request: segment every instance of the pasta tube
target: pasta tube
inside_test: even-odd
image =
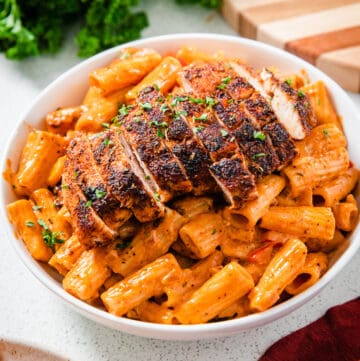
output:
[[[177,52],[176,56],[182,63],[186,64],[190,64],[194,62],[200,62],[198,61],[206,62],[210,62],[219,59],[219,60],[224,58],[224,56],[222,52],[218,52],[218,53],[212,55],[199,51],[197,48],[189,46],[185,46],[181,48]]]
[[[292,282],[304,265],[307,253],[307,249],[304,243],[297,239],[291,239],[284,244],[281,248],[274,256],[266,268],[264,273],[255,287],[249,294],[250,306],[251,309],[257,311],[263,311],[269,308],[277,302],[286,286]]]
[[[316,238],[309,238],[305,240],[306,245],[309,251],[314,252],[322,251],[327,253],[332,251],[344,242],[345,238],[341,232],[337,229],[336,229],[333,237],[331,240],[327,240]]]
[[[351,191],[355,186],[358,180],[359,176],[359,171],[353,167],[350,167],[345,173],[330,181],[322,184],[315,188],[314,187],[313,193],[316,205],[321,205],[325,206],[330,207],[338,202],[351,192]]]
[[[269,175],[258,182],[257,187],[258,194],[258,198],[254,200],[247,203],[244,207],[239,210],[234,211],[234,213],[242,215],[247,221],[248,227],[253,227],[258,221],[267,211],[271,204],[277,196],[283,189],[285,186],[285,178],[275,175]]]
[[[126,88],[137,83],[147,74],[161,62],[161,55],[150,49],[142,49],[128,58],[121,60],[106,67],[95,70],[90,75],[90,85],[95,86],[101,89],[104,95],[106,95],[114,91]]]
[[[127,92],[126,97],[128,101],[135,99],[137,95],[140,91],[146,87],[154,85],[157,86],[162,93],[167,93],[175,84],[178,71],[182,68],[180,62],[176,58],[168,56],[168,57],[163,58],[159,65],[149,73],[145,77],[142,81],[140,81],[137,85]]]
[[[309,253],[306,258],[305,263],[303,267],[298,274],[294,280],[285,288],[286,292],[292,295],[298,294],[304,291],[308,288],[315,284],[325,272],[328,266],[328,259],[326,254],[320,252],[318,253]]]
[[[230,262],[225,267],[215,274],[196,291],[194,293],[189,300],[180,306],[176,313],[176,317],[180,323],[191,324],[204,323],[212,319],[216,316],[223,310],[227,308],[250,291],[254,287],[254,283],[250,274],[241,266],[236,262]]]
[[[329,240],[333,238],[335,230],[335,219],[330,208],[324,207],[271,207],[267,213],[262,217],[260,225],[263,228],[279,232],[291,234],[298,237],[317,238],[327,240]]]
[[[48,114],[45,119],[47,127],[47,131],[53,133],[63,136],[70,130],[74,127],[75,123],[81,115],[87,108],[83,105],[79,106],[59,109],[55,111]]]
[[[97,297],[98,297],[98,291],[105,281],[111,274],[111,272],[108,268],[105,261],[105,250],[102,248],[95,248],[84,252],[83,252],[76,262],[74,266],[66,275],[63,280],[63,286],[66,291],[78,298],[85,301],[90,301]]]
[[[324,182],[329,181],[336,177],[340,174],[345,172],[349,167],[349,159],[347,150],[344,148],[337,148],[326,153],[320,156],[308,156],[302,157],[293,162],[293,164],[285,168],[283,172],[289,180],[291,188],[291,192],[294,197],[298,196],[302,192],[307,188],[313,188]]]
[[[80,256],[86,249],[83,245],[78,239],[74,234],[64,242],[51,258],[48,263],[58,271],[61,275],[65,276],[69,270],[73,268],[76,262]]]
[[[163,285],[164,279],[172,273],[180,273],[181,270],[174,256],[170,254],[166,254],[117,283],[101,294],[101,298],[107,310],[111,313],[117,316],[121,316],[148,299],[153,296],[160,295],[163,293],[164,283]]]
[[[130,318],[144,321],[165,324],[172,324],[177,323],[174,314],[174,310],[168,307],[163,304],[160,305],[155,302],[149,301],[145,301],[126,314],[126,316]]]
[[[43,131],[36,130],[29,133],[27,140],[22,152],[19,165],[19,168],[15,176],[15,190],[18,195],[30,195],[33,190],[47,186],[48,177],[55,162],[60,156],[64,155],[67,142],[65,139],[55,134]]]
[[[221,241],[224,236],[224,232],[222,218],[221,216],[215,213],[203,213],[194,217],[186,224],[181,228],[179,234],[186,248],[190,250],[196,257],[201,259],[206,257],[215,251],[216,247],[220,245]]]
[[[37,219],[33,209],[34,204],[28,200],[22,199],[7,205],[7,211],[9,220],[14,226],[16,235],[20,237],[24,242],[32,257],[39,261],[47,262],[53,254],[50,248],[45,243],[42,236],[42,230],[37,221]]]
[[[209,197],[197,197],[189,196],[176,201],[173,204],[174,209],[184,217],[191,218],[199,214],[203,213],[207,213],[213,211],[213,199]]]
[[[140,230],[133,239],[130,245],[121,251],[114,249],[107,254],[106,259],[113,272],[126,276],[158,258],[166,253],[173,242],[177,239],[179,230],[186,220],[179,214],[169,208],[166,208],[164,217],[159,225],[155,228],[152,223],[143,225]]]
[[[336,223],[336,227],[344,231],[351,231],[355,228],[358,218],[359,211],[356,203],[347,202],[343,202],[337,204],[333,206],[333,211]]]
[[[63,156],[58,158],[51,169],[50,173],[47,180],[47,184],[51,187],[53,187],[61,181],[62,173],[63,173],[64,165],[66,158],[66,156]]]

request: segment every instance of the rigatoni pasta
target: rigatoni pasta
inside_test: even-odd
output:
[[[9,220],[34,259],[49,264],[61,275],[64,290],[90,304],[98,304],[114,315],[143,321],[170,324],[195,324],[239,317],[266,310],[282,300],[303,292],[319,280],[346,245],[346,236],[357,226],[358,206],[353,193],[359,178],[359,172],[350,161],[340,119],[323,82],[310,83],[302,73],[283,76],[282,89],[287,89],[286,96],[296,98],[295,106],[288,109],[290,118],[302,106],[298,115],[309,112],[310,126],[286,144],[285,128],[273,121],[272,109],[284,95],[277,87],[275,101],[264,99],[232,69],[230,63],[240,69],[245,66],[240,60],[226,59],[223,53],[207,54],[187,46],[164,56],[151,49],[126,48],[108,65],[91,73],[89,77],[90,86],[81,105],[53,110],[45,119],[47,130],[30,130],[15,173],[8,169],[5,175],[19,198],[7,206]],[[221,66],[214,66],[196,92],[180,97],[182,88],[201,77],[198,72],[184,77],[184,67],[210,63],[220,59]],[[132,153],[132,143],[123,134],[138,126],[145,141]],[[82,141],[76,154],[67,151],[68,142],[78,142],[80,133]],[[145,212],[150,206],[162,216],[150,222]],[[126,115],[136,110],[132,123],[125,123]],[[206,93],[213,82],[216,88],[214,98]],[[191,113],[191,127],[186,128],[184,119]],[[86,171],[78,166],[79,158],[88,166]],[[215,78],[227,69],[231,76]],[[181,172],[187,172],[192,181],[181,178]],[[107,137],[107,129],[115,131],[116,137]],[[291,154],[289,161],[282,163],[280,157]],[[183,183],[190,191],[186,194],[180,192]],[[255,191],[244,196],[253,182]],[[158,173],[159,159],[165,174]],[[139,100],[139,91],[142,98],[138,109],[133,110]],[[271,83],[270,72],[265,72],[267,82]],[[206,186],[207,177],[212,179],[212,186]],[[155,149],[157,153],[153,160],[149,154]],[[100,172],[96,168],[105,159]],[[168,120],[170,112],[174,119],[172,123]],[[160,184],[160,174],[166,181]]]

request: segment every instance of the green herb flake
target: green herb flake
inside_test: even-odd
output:
[[[158,202],[160,202],[160,195],[158,193],[154,193],[154,199]]]
[[[214,228],[211,233],[213,235],[215,235],[217,232],[218,231]]]
[[[222,136],[222,137],[226,137],[228,134],[228,133],[225,129],[221,129],[220,132]]]
[[[104,122],[100,124],[102,125],[101,126],[106,129],[109,129],[109,124]]]
[[[292,79],[289,78],[285,80],[285,84],[286,82],[290,87],[292,83]]]
[[[88,200],[85,205],[86,208],[90,208],[91,207],[93,202],[91,201],[93,200]]]
[[[144,110],[151,110],[153,108],[151,104],[148,102],[144,102],[146,103],[139,103],[139,107]]]
[[[323,133],[326,138],[330,137],[330,134],[328,130],[327,129],[323,129]]]
[[[73,179],[75,179],[80,175],[80,171],[78,170],[77,170],[74,172]]]
[[[205,122],[208,120],[208,114],[206,113],[204,113],[198,117],[194,117],[192,118],[196,121],[200,121]]]
[[[63,185],[61,185],[61,189],[65,190],[68,189],[69,189],[69,185],[65,184]]]
[[[124,103],[118,111],[118,114],[124,116],[128,115],[128,108]]]
[[[153,86],[156,91],[160,91],[160,90],[159,86],[155,83],[154,82]]]
[[[253,133],[253,138],[256,139],[263,141],[267,138],[266,137],[264,133],[260,131],[256,131],[256,129]]]
[[[229,104],[233,104],[234,103],[234,99],[228,99],[227,102]]]
[[[300,98],[305,97],[305,93],[301,90],[297,90],[299,91],[297,93]]]
[[[181,118],[181,116],[186,116],[189,114],[184,110],[176,111],[175,109],[174,115],[174,119],[176,120],[180,120]]]
[[[257,160],[258,159],[266,156],[266,154],[264,153],[258,153],[253,156],[253,160]]]
[[[188,98],[186,97],[177,96],[174,98],[173,99],[171,103],[171,106],[176,106],[179,102],[183,102],[188,100]]]
[[[38,223],[44,230],[49,230],[49,228],[45,222],[44,220],[40,219],[39,218]]]
[[[95,195],[97,199],[101,199],[101,198],[105,197],[106,193],[107,192],[101,189],[96,189],[95,191]]]
[[[208,96],[206,96],[205,101],[206,105],[210,106],[211,107],[215,105],[216,103],[217,105],[217,101],[212,98]]]
[[[221,82],[223,83],[221,84],[229,84],[231,80],[231,79],[230,75],[229,77],[223,78]]]
[[[42,209],[44,207],[37,205],[35,205],[32,207],[33,211],[38,211]]]
[[[189,99],[192,103],[199,104],[204,104],[205,102],[206,101],[200,98],[189,97]]]
[[[34,227],[35,225],[36,224],[32,221],[26,221],[25,224],[27,227]]]
[[[204,129],[204,126],[198,126],[194,128],[194,132],[197,133],[198,133]]]
[[[149,175],[145,175],[145,179],[148,180],[150,180],[151,179]]]
[[[114,144],[114,142],[107,137],[103,140],[103,143],[105,147],[109,147],[109,146]]]
[[[133,120],[133,122],[137,123],[141,123],[142,121],[142,119],[138,117],[134,117]]]
[[[157,132],[156,133],[159,138],[165,138],[165,135],[161,129],[157,129]]]
[[[164,113],[167,113],[165,112],[169,111],[169,106],[168,108],[167,104],[162,104],[160,107],[160,111]]]
[[[42,237],[46,245],[54,252],[55,252],[55,245],[57,244],[61,244],[65,242],[64,240],[58,237],[60,233],[56,231],[54,232],[50,232],[52,231],[48,228],[44,229],[42,233]]]

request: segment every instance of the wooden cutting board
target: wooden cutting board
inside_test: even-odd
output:
[[[223,0],[222,12],[225,19],[243,36],[262,41],[286,50],[301,57],[315,65],[330,76],[347,90],[360,93],[360,0]]]

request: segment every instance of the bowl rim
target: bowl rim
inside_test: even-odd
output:
[[[6,213],[4,180],[2,179],[0,194],[0,210],[2,221],[6,224],[5,235],[28,270],[51,291],[77,311],[91,319],[116,329],[132,334],[148,337],[164,339],[201,339],[219,336],[222,332],[226,335],[240,332],[252,328],[265,325],[295,310],[319,293],[345,266],[355,254],[360,246],[360,242],[356,242],[355,238],[359,237],[360,227],[358,226],[351,237],[352,242],[336,262],[315,285],[288,300],[265,311],[234,319],[212,323],[189,325],[172,325],[153,323],[129,319],[124,317],[117,317],[104,310],[92,306],[76,298],[65,291],[60,284],[49,275],[43,268],[40,263],[33,259],[21,240],[16,238]],[[1,158],[2,170],[6,169],[8,154],[25,119],[39,101],[53,88],[65,78],[75,73],[81,68],[109,54],[116,54],[120,49],[131,46],[149,46],[148,43],[155,42],[159,43],[174,40],[190,41],[195,39],[206,40],[223,40],[247,47],[254,47],[261,51],[266,50],[281,58],[287,59],[300,68],[309,69],[325,81],[329,89],[334,90],[343,97],[348,107],[353,111],[354,117],[357,117],[357,110],[351,99],[340,86],[324,73],[302,59],[281,49],[253,40],[235,36],[206,33],[180,33],[174,34],[150,37],[123,44],[104,51],[79,63],[60,75],[40,92],[17,120],[8,140]]]

